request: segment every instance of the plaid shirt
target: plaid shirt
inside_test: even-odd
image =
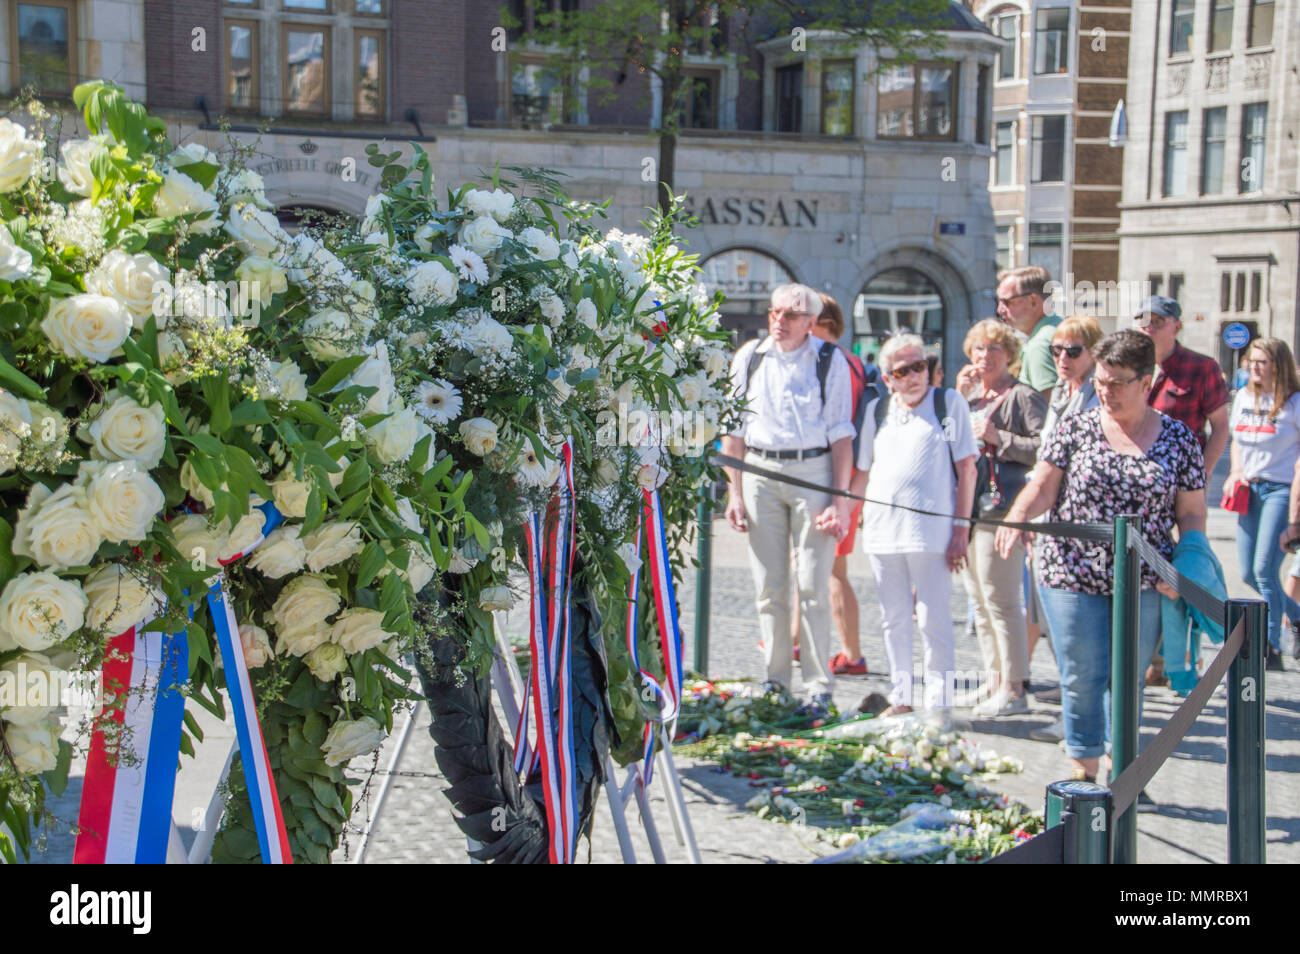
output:
[[[1207,441],[1206,422],[1211,414],[1228,404],[1229,399],[1226,384],[1219,365],[1211,358],[1189,350],[1176,343],[1174,349],[1165,361],[1159,365],[1149,397],[1149,404],[1162,413],[1183,423],[1194,433],[1203,450]]]

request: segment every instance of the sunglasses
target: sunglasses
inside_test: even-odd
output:
[[[1035,293],[1032,292],[1028,293],[1022,293],[1004,298],[997,298],[996,301],[999,306],[1009,306],[1011,302],[1018,299]]]
[[[1049,349],[1053,358],[1057,358],[1064,354],[1071,359],[1076,359],[1080,357],[1084,350],[1083,345],[1071,345],[1067,346],[1063,345],[1052,344]]]
[[[1148,313],[1135,317],[1134,321],[1134,325],[1139,328],[1145,328],[1149,327],[1153,330],[1157,330],[1161,328],[1170,321],[1175,320],[1166,317]]]
[[[889,372],[893,379],[900,381],[913,374],[925,372],[928,372],[929,368],[928,361],[922,360],[894,368]]]

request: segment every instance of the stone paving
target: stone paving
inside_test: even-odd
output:
[[[464,838],[455,826],[433,755],[426,708],[422,707],[395,764],[403,716],[377,761],[379,768],[353,822],[360,826],[373,810],[383,778],[392,771],[389,790],[367,840],[351,834],[335,860],[371,863],[467,863]],[[1139,815],[1139,860],[1148,863],[1225,863],[1226,857],[1225,708],[1221,689],[1147,789],[1159,806],[1157,813]],[[677,760],[702,860],[712,863],[804,863],[829,849],[792,826],[760,820],[742,808],[753,792],[746,782],[719,772],[714,765]],[[1266,675],[1268,862],[1300,863],[1300,663],[1287,659],[1288,672]],[[715,520],[708,674],[716,678],[762,677],[763,671],[745,540]],[[1038,808],[1047,783],[1068,776],[1068,761],[1056,745],[1030,740],[1030,729],[1052,722],[1060,708],[1035,703],[1028,714],[995,720],[963,721],[959,709],[955,727],[984,746],[1023,760],[1024,774],[1003,776],[990,787]],[[841,709],[851,709],[868,692],[887,689],[874,583],[865,556],[856,554],[849,559],[850,577],[862,607],[862,641],[872,675],[839,678],[834,695]],[[195,813],[205,806],[233,730],[205,722],[210,756],[199,766],[183,758],[174,815],[188,845]],[[1249,598],[1255,595],[1240,581],[1236,561],[1235,516],[1213,509],[1208,533],[1227,574],[1230,596]],[[609,812],[602,798],[590,843],[581,845],[580,860],[616,863],[621,859]],[[955,582],[952,611],[958,627],[957,668],[979,669],[977,641],[964,635],[965,591]],[[670,862],[686,861],[685,850],[676,842],[660,784],[652,785],[651,810]],[[1167,690],[1148,690],[1145,699],[1143,737],[1150,739],[1180,702]],[[688,665],[693,658],[694,582],[692,573],[680,595]],[[1031,682],[1045,686],[1057,682],[1056,668],[1044,643],[1031,662]],[[81,767],[75,767],[69,790],[53,804],[60,817],[74,819],[80,793]],[[36,861],[69,862],[73,850],[70,837],[55,834]],[[652,858],[633,805],[627,813],[639,862]]]

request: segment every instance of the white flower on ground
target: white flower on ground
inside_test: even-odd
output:
[[[219,208],[216,199],[193,179],[183,173],[173,170],[167,172],[155,201],[155,215],[164,218],[172,218],[184,215],[202,216],[190,224],[191,230],[198,233],[210,233],[222,224],[217,215]]]
[[[326,764],[332,766],[344,765],[353,758],[371,752],[380,747],[386,735],[378,723],[368,715],[357,720],[345,720],[337,722],[331,726],[321,747]]]
[[[17,648],[40,651],[62,641],[83,626],[89,602],[81,587],[72,581],[62,579],[50,571],[22,573],[8,581],[0,595],[0,652]]]
[[[478,417],[462,422],[459,428],[459,432],[468,450],[480,457],[487,456],[498,444],[498,429],[495,423],[485,418]]]
[[[424,419],[435,425],[445,425],[459,416],[463,403],[460,393],[451,383],[441,379],[421,382],[416,391],[414,409]]]
[[[279,579],[292,573],[301,571],[306,565],[307,551],[306,546],[299,536],[298,526],[281,526],[272,531],[248,558],[248,565],[268,578]]]
[[[82,358],[99,363],[107,362],[127,338],[132,328],[132,315],[117,299],[97,294],[80,294],[53,300],[40,327],[56,349],[69,357]]]
[[[413,267],[406,273],[405,286],[414,304],[423,306],[452,304],[457,299],[458,287],[458,280],[456,275],[438,261],[426,261]]]
[[[32,254],[17,244],[7,227],[0,223],[0,280],[11,282],[26,278],[31,274],[33,262]]]
[[[98,523],[90,511],[85,487],[74,484],[63,484],[54,492],[38,482],[31,488],[26,505],[19,513],[14,532],[13,547],[14,553],[32,558],[40,566],[61,570],[69,567],[89,564],[103,539]]]
[[[481,256],[474,252],[457,244],[452,244],[448,251],[448,255],[456,267],[461,279],[482,284],[489,282],[489,274],[487,266]]]
[[[139,575],[116,563],[107,563],[94,570],[82,584],[82,589],[89,602],[85,620],[86,626],[101,633],[114,636],[132,627],[142,626],[162,615],[166,607],[166,599],[161,589],[142,580]]]
[[[76,483],[84,487],[88,509],[103,539],[115,543],[138,543],[147,536],[158,514],[165,506],[165,496],[153,478],[133,460],[111,461],[83,461],[80,466]]]
[[[134,460],[145,470],[151,470],[159,464],[165,451],[167,429],[164,410],[161,404],[142,406],[133,398],[114,391],[107,396],[107,402],[89,422],[81,425],[78,430],[78,437],[89,444],[92,458],[99,460]]]
[[[238,629],[241,646],[246,666],[250,670],[260,668],[274,655],[267,631],[261,627],[250,623],[240,623]]]

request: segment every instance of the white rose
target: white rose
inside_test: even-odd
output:
[[[654,491],[664,484],[668,476],[668,471],[660,465],[652,463],[641,466],[637,472],[637,481],[640,488],[646,491]]]
[[[427,261],[414,266],[406,275],[405,285],[413,301],[420,305],[449,305],[456,300],[458,289],[458,277],[438,261]]]
[[[432,252],[433,244],[432,240],[435,233],[435,224],[431,221],[422,225],[412,236],[413,240],[423,253],[428,254]]]
[[[384,613],[376,610],[354,607],[342,612],[332,626],[330,639],[350,654],[359,653],[382,643],[396,635],[386,632],[382,627]]]
[[[233,204],[241,202],[250,202],[260,208],[269,210],[272,206],[265,196],[265,183],[261,175],[252,169],[242,169],[236,170],[224,169],[218,178],[224,190],[227,202]],[[219,165],[219,160],[214,156],[209,161]]]
[[[165,597],[160,588],[149,585],[125,567],[116,563],[107,563],[94,570],[81,585],[89,604],[85,619],[86,626],[101,633],[116,635],[134,627],[140,627],[162,615],[166,607]]]
[[[30,557],[41,566],[59,569],[89,564],[103,540],[97,519],[91,514],[85,488],[72,484],[63,484],[53,493],[42,484],[34,484],[29,494],[26,507],[19,513],[14,533],[13,549],[15,553]]]
[[[189,351],[180,335],[170,331],[161,331],[157,338],[157,343],[160,365],[170,383],[178,385],[189,379],[190,375],[186,369]]]
[[[48,457],[57,457],[65,449],[68,432],[68,423],[62,414],[50,407],[39,402],[31,401],[23,402],[31,416],[31,431],[33,443]],[[0,423],[5,420],[4,402],[0,399]],[[3,451],[0,449],[0,468],[3,467]],[[0,437],[0,448],[4,447],[4,441]]]
[[[512,350],[514,339],[509,329],[480,309],[470,312],[475,320],[465,337],[466,344],[476,356],[483,357],[489,354],[507,355]]]
[[[281,592],[273,605],[272,614],[281,647],[299,657],[329,639],[329,627],[326,618],[337,612],[340,605],[340,596],[322,577],[304,573],[290,581]]]
[[[24,437],[32,434],[32,413],[28,403],[17,398],[8,391],[0,389],[0,474],[16,466]]]
[[[684,405],[688,408],[696,408],[704,396],[707,383],[701,380],[699,376],[693,375],[676,380],[676,386]]]
[[[214,492],[202,482],[193,467],[188,457],[182,464],[178,475],[181,486],[188,494],[207,508],[213,507],[215,503]]]
[[[371,195],[366,201],[361,228],[362,234],[373,232],[381,228],[379,217],[385,205],[389,204],[389,197],[383,193]]]
[[[271,213],[258,208],[250,202],[231,211],[224,227],[226,232],[233,238],[244,245],[246,251],[252,255],[270,258],[290,242],[289,236],[280,225],[277,217]]]
[[[22,187],[37,171],[41,159],[42,147],[40,143],[27,138],[26,128],[7,119],[0,119],[0,193],[9,193]]]
[[[326,765],[335,766],[346,764],[353,758],[376,750],[384,741],[385,733],[373,718],[366,716],[358,720],[345,720],[337,722],[331,726],[321,747]]]
[[[295,479],[292,470],[286,470],[271,486],[274,502],[278,510],[287,518],[302,518],[306,516],[307,505],[312,487],[309,481]]]
[[[0,651],[17,648],[40,651],[63,641],[83,626],[89,601],[76,582],[60,579],[53,571],[25,572],[11,579],[0,593]]]
[[[216,154],[204,144],[196,141],[192,141],[174,150],[168,157],[168,161],[172,166],[177,167],[199,163],[205,163],[213,165],[220,165],[220,161]]]
[[[508,587],[503,585],[488,586],[481,590],[479,597],[479,607],[486,611],[509,611],[514,604],[514,599]]]
[[[371,446],[382,463],[389,464],[406,460],[418,442],[432,433],[432,429],[417,415],[413,408],[408,407],[391,414],[382,421],[366,430],[365,441]]]
[[[104,257],[96,268],[86,275],[84,282],[86,293],[101,295],[117,300],[131,313],[135,327],[143,327],[148,316],[154,313],[156,303],[161,299],[154,289],[165,285],[170,293],[169,272],[149,255],[144,253],[131,255],[120,249],[113,249]]]
[[[163,184],[157,195],[155,206],[155,214],[163,218],[172,218],[184,215],[198,215],[202,217],[190,225],[191,230],[198,233],[212,232],[222,224],[216,214],[219,208],[216,199],[194,180],[183,173],[172,170],[166,173]]]
[[[306,563],[309,569],[314,572],[335,565],[359,553],[364,545],[361,535],[361,529],[359,523],[344,521],[328,521],[319,528],[305,536],[302,541],[307,551]]]
[[[246,666],[250,670],[260,668],[270,659],[273,654],[268,633],[262,627],[248,623],[241,623],[238,628],[241,646]]]
[[[370,355],[351,375],[337,386],[336,390],[354,386],[376,388],[375,393],[370,396],[365,406],[368,412],[374,414],[387,414],[396,393],[396,382],[392,370],[386,343],[380,340],[369,349]]]
[[[57,171],[57,177],[66,189],[72,193],[87,197],[92,194],[94,183],[94,175],[91,168],[91,159],[103,148],[100,143],[89,139],[69,140],[62,144],[60,151],[62,162]]]
[[[173,539],[173,544],[183,560],[188,562],[201,561],[201,566],[218,567],[218,556],[223,542],[221,534],[210,526],[204,516],[196,514],[187,514],[168,522],[167,527]]]
[[[32,270],[33,261],[31,253],[17,244],[6,226],[0,223],[0,280],[13,282],[28,277]]]
[[[154,404],[144,407],[128,395],[114,397],[88,424],[83,424],[78,432],[81,439],[89,443],[92,457],[99,460],[134,460],[145,470],[150,470],[159,465],[164,453],[167,433],[164,410],[161,404]]]
[[[466,556],[461,548],[457,547],[452,549],[450,560],[448,567],[448,572],[459,574],[464,574],[469,572],[478,563],[478,559],[471,559]]]
[[[459,243],[481,256],[485,256],[498,249],[504,240],[511,237],[511,233],[498,224],[492,217],[483,215],[464,223],[458,233]]]
[[[729,364],[726,354],[721,348],[710,348],[705,350],[701,356],[704,370],[710,380],[717,380],[729,371]]]
[[[70,357],[83,358],[100,363],[107,362],[127,338],[132,327],[131,313],[116,299],[96,294],[79,294],[70,297],[53,300],[40,326],[57,350]]]
[[[280,400],[287,401],[302,401],[308,398],[307,380],[306,376],[292,359],[287,359],[282,362],[272,363],[273,376],[280,385]]]
[[[269,307],[274,295],[285,292],[288,288],[287,272],[270,258],[262,256],[249,256],[244,259],[236,269],[236,278],[241,284],[239,295],[242,304],[241,313],[246,314],[250,308],[252,301],[258,301],[262,307]]]
[[[468,450],[480,457],[485,456],[496,448],[498,441],[498,429],[495,423],[482,417],[471,419],[461,423],[459,427],[459,432]]]
[[[461,201],[462,207],[477,216],[490,215],[499,221],[504,221],[512,214],[515,201],[514,195],[501,189],[496,189],[491,192],[485,190],[471,189],[466,192]]]
[[[224,563],[245,552],[261,538],[266,521],[266,512],[255,506],[231,528],[227,519],[222,521],[219,530],[223,537],[222,544],[218,552],[218,560]]]
[[[593,330],[597,327],[598,319],[598,313],[595,305],[590,298],[582,298],[575,307],[575,316],[580,323]]]
[[[542,314],[553,327],[558,327],[565,316],[564,304],[558,296],[551,295],[542,299],[539,305]]]
[[[353,353],[353,348],[358,338],[358,332],[348,314],[338,309],[328,309],[311,314],[302,325],[302,334],[308,351],[319,360],[330,361],[339,359]]]
[[[109,462],[89,461],[81,463],[77,482],[85,487],[89,510],[103,538],[112,543],[138,543],[148,535],[156,517],[165,505],[165,496],[153,479],[133,460]]]
[[[303,662],[316,678],[323,682],[330,683],[349,666],[346,655],[342,647],[330,642],[325,642],[308,651],[303,657]]]
[[[50,716],[46,719],[29,725],[11,725],[5,729],[7,743],[13,755],[15,767],[20,773],[35,774],[51,771],[57,766],[61,725],[57,717]]]
[[[5,732],[9,732],[15,726],[33,725],[46,719],[61,703],[52,671],[55,667],[47,657],[39,653],[31,652],[16,657],[0,666],[0,686],[4,686],[7,680],[13,688],[12,693],[0,689],[0,704],[10,695],[11,703],[8,707],[0,707],[0,718],[6,723]]]
[[[398,573],[411,585],[413,593],[418,595],[432,579],[436,572],[436,565],[422,544],[412,543],[408,547],[409,556],[407,569]]]
[[[291,573],[300,572],[306,565],[307,551],[296,526],[281,526],[272,531],[260,545],[253,551],[248,560],[248,565],[270,579],[279,579]]]
[[[523,230],[517,236],[518,241],[526,246],[536,259],[544,261],[556,260],[560,253],[560,246],[557,240],[540,229],[531,227]]]

